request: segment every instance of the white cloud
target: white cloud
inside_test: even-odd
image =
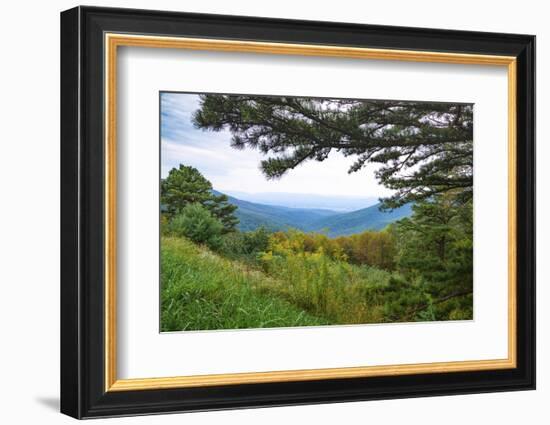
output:
[[[309,161],[290,171],[278,180],[267,180],[259,169],[260,161],[265,158],[260,152],[251,149],[237,150],[230,146],[231,135],[228,131],[215,132],[199,130],[193,127],[191,121],[192,113],[198,108],[198,95],[163,92],[162,101],[161,175],[165,177],[170,169],[181,164],[195,166],[219,191],[236,191],[253,193],[268,192],[278,192],[352,196],[357,197],[375,197],[386,196],[392,193],[376,182],[373,167],[367,167],[353,174],[346,173],[354,160],[353,156],[346,158],[335,150],[324,162]]]

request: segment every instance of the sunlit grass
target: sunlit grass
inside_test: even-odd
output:
[[[253,261],[247,255],[245,263],[237,258],[230,259],[205,247],[193,243],[184,238],[163,237],[161,245],[161,331],[206,330],[282,327],[400,322],[406,321],[457,320],[471,319],[473,310],[466,308],[471,299],[452,299],[435,304],[428,292],[430,288],[423,279],[407,280],[398,271],[386,271],[373,266],[351,264],[334,254],[328,255],[321,249],[311,252],[303,251],[297,234],[293,239],[273,240],[266,252],[258,253],[258,258]]]
[[[312,315],[284,299],[257,289],[273,283],[263,273],[249,269],[241,264],[224,259],[204,248],[199,247],[184,239],[174,238],[162,238],[161,277],[162,286],[161,293],[161,331],[230,329],[305,326],[330,324],[328,320]]]

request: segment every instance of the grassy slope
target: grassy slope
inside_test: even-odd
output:
[[[315,317],[309,314],[281,298],[276,297],[258,289],[270,284],[268,276],[256,271],[251,271],[241,264],[224,259],[183,239],[175,238],[162,238],[161,273],[162,288],[161,293],[161,331],[225,329],[307,326],[328,324],[327,320]]]

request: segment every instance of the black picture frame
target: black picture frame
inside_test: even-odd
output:
[[[61,12],[61,413],[80,418],[305,404],[535,389],[535,37],[528,35],[489,33],[245,17],[89,7],[78,7]],[[307,44],[515,56],[517,60],[517,367],[512,369],[288,382],[111,392],[105,392],[104,291],[104,145],[104,32],[110,32]]]

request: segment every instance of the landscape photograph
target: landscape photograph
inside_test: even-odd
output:
[[[417,101],[173,92],[160,92],[160,331],[167,332],[467,320],[473,320],[473,104]]]

